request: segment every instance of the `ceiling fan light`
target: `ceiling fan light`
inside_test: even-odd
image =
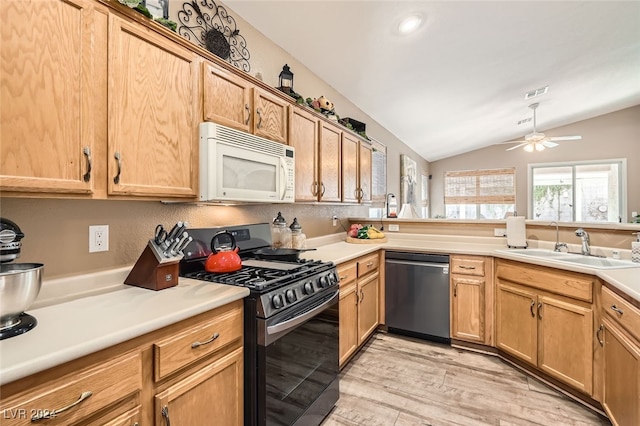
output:
[[[398,26],[398,30],[400,34],[408,34],[416,31],[421,25],[423,21],[422,17],[418,14],[414,14],[408,16],[402,20]]]
[[[545,148],[545,146],[541,143],[536,142],[534,145],[536,151],[543,151]]]
[[[523,149],[527,152],[532,152],[534,151],[534,147],[533,144],[529,144],[525,145]]]

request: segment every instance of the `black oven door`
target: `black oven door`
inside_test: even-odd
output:
[[[258,414],[259,424],[274,425],[319,424],[333,407],[338,398],[339,340],[338,291],[333,289],[304,306],[296,307],[295,312],[284,313],[268,319],[259,327],[258,362],[258,371],[264,371],[258,377]]]

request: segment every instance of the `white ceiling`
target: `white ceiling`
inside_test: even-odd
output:
[[[640,1],[407,1],[227,0],[226,4],[257,29],[301,62],[371,117],[430,162],[524,136],[532,131],[532,122],[517,125],[518,121],[533,116],[528,104],[540,102],[537,112],[537,130],[542,131],[640,104]],[[410,12],[419,12],[426,21],[417,33],[402,37],[396,31],[399,20]],[[549,92],[532,100],[525,100],[525,93],[547,85]],[[563,136],[549,132],[547,136]]]

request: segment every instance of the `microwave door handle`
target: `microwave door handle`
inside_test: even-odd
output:
[[[284,159],[283,158],[279,158],[281,171],[282,183],[282,188],[280,196],[280,200],[284,199],[286,194],[287,186],[286,164]]]

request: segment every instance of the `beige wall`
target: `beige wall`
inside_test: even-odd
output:
[[[510,167],[516,167],[516,208],[519,215],[526,215],[528,210],[527,199],[528,178],[527,174],[528,164],[607,159],[627,158],[627,214],[629,218],[631,211],[640,211],[640,105],[630,108],[546,131],[547,136],[581,135],[583,140],[560,142],[559,146],[539,152],[528,153],[521,149],[505,152],[510,145],[496,145],[430,163],[431,183],[431,217],[444,214],[443,178],[446,171],[483,169]]]

